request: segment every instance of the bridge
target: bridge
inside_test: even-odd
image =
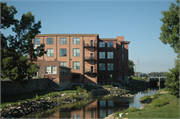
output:
[[[166,80],[164,75],[160,75],[162,76],[150,76],[149,79],[150,85],[155,87],[156,86],[161,87],[165,87],[164,82],[165,84],[165,80]]]

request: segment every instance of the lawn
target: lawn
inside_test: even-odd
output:
[[[160,100],[162,98],[168,98],[170,100],[170,104],[167,104],[160,107],[156,107],[152,108],[153,107],[149,106],[153,104],[149,103],[151,104],[148,106],[146,106],[150,108],[146,109],[141,109],[139,112],[138,110],[133,112],[129,112],[128,115],[123,114],[123,118],[179,118],[179,98],[176,97],[170,94],[163,94],[160,96]],[[120,112],[119,112],[114,115],[118,116],[118,113],[122,113]]]

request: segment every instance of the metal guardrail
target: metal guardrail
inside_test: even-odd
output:
[[[84,60],[95,60],[95,57],[90,57],[92,56],[88,57],[89,56],[85,57],[84,56]]]
[[[85,69],[85,73],[97,73],[96,70],[97,69]]]
[[[84,47],[95,47],[95,43],[84,43]]]

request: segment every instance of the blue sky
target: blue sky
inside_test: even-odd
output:
[[[6,0],[8,6],[14,5],[18,12],[15,16],[15,18],[20,19],[23,14],[31,11],[34,16],[35,14],[35,20],[38,21],[40,20],[42,26],[40,30],[42,34],[52,34],[56,33],[63,34],[99,34],[99,38],[116,38],[116,36],[124,36],[126,41],[130,41],[129,48],[129,59],[133,61],[136,65],[139,58],[139,71],[144,73],[148,73],[154,71],[158,72],[163,71],[168,71],[168,69],[174,67],[174,59],[177,57],[172,48],[168,45],[163,44],[159,39],[161,30],[160,28],[163,23],[159,19],[163,17],[161,11],[165,10],[166,11],[168,10],[171,2],[176,2],[173,0],[160,1],[150,0],[111,0],[83,0],[64,0],[46,1],[48,0],[30,1],[12,1]],[[11,30],[6,30],[1,32],[5,34],[12,34]],[[2,1],[5,2],[5,0]]]

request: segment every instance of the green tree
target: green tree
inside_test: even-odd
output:
[[[128,60],[128,64],[129,76],[133,76],[134,74],[134,62],[130,60]]]
[[[168,73],[165,73],[166,81],[165,80],[165,85],[166,87],[165,88],[170,91],[170,93],[177,96],[178,98],[179,96],[179,82],[180,84],[179,77],[179,62],[180,60],[175,60],[175,68],[170,69],[170,73],[166,72]]]
[[[2,3],[1,1],[1,28],[5,30],[11,26],[12,26],[12,30],[15,34],[15,36],[11,35],[5,36],[1,33],[2,46],[1,49],[1,77],[4,78],[9,78],[13,83],[18,82],[22,85],[23,87],[25,83],[24,80],[26,77],[30,79],[35,75],[39,68],[33,61],[37,61],[37,57],[39,56],[43,56],[46,52],[44,49],[44,44],[42,44],[35,49],[34,48],[34,44],[32,43],[32,39],[39,33],[40,33],[39,29],[41,28],[41,22],[39,21],[35,24],[35,19],[31,12],[26,13],[28,14],[23,14],[20,20],[15,19],[14,16],[17,12],[15,7],[13,6],[8,7],[6,3]]]
[[[175,53],[179,53],[179,0],[177,0],[176,3],[175,5],[175,3],[171,3],[171,4],[168,11],[162,11],[163,16],[164,17],[160,19],[163,23],[161,27],[161,31],[159,39],[165,44],[170,44],[170,45],[174,50]]]
[[[170,73],[165,73],[166,80],[165,83],[166,89],[168,89],[172,94],[177,96],[178,98],[179,96],[179,60],[180,62],[179,58],[180,54],[179,56],[179,1],[177,0],[176,3],[171,3],[170,8],[169,6],[169,11],[164,11],[162,12],[163,16],[164,17],[160,19],[163,23],[163,25],[161,27],[161,31],[162,31],[160,35],[160,40],[165,44],[169,43],[172,48],[173,48],[175,53],[178,53],[178,58],[179,59],[175,60],[175,68],[170,69]]]

